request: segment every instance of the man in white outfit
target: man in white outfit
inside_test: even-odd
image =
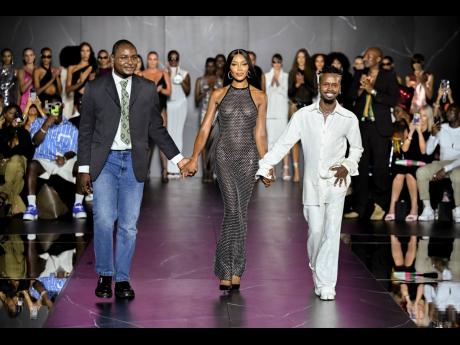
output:
[[[272,169],[287,153],[300,138],[302,144],[306,169],[304,173],[303,194],[304,214],[309,226],[308,240],[307,244],[309,261],[309,265],[312,271],[316,294],[323,300],[335,300],[335,288],[337,279],[338,259],[340,239],[340,231],[345,197],[351,177],[358,174],[358,163],[363,151],[358,120],[354,114],[341,106],[336,100],[340,92],[341,75],[337,69],[332,67],[323,69],[319,85],[320,99],[314,103],[297,111],[292,117],[286,129],[270,151],[259,162],[259,169],[255,176],[261,176],[265,185],[269,186],[273,180],[271,175]],[[349,154],[346,159],[347,139],[350,145]]]

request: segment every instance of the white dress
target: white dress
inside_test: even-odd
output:
[[[61,96],[63,104],[64,104],[63,115],[66,119],[68,119],[73,115],[74,105],[74,94],[72,91],[69,96],[67,96],[66,91],[66,84],[68,68],[62,68],[61,71],[60,75],[62,88],[62,92]]]
[[[182,87],[181,83],[174,83],[176,77],[181,75],[183,81],[187,75],[189,73],[179,67],[170,67],[171,87],[171,94],[167,102],[167,111],[168,115],[167,124],[167,129],[179,150],[182,152],[183,146],[183,134],[187,113],[187,99]],[[180,173],[178,166],[170,161],[168,161],[168,167],[167,169],[168,173]]]
[[[289,109],[288,100],[288,73],[281,71],[280,75],[279,84],[278,86],[275,85],[271,86],[271,83],[274,76],[274,69],[265,74],[266,86],[266,90],[268,101],[266,126],[267,130],[268,148],[270,150],[286,128],[288,121],[288,107]]]

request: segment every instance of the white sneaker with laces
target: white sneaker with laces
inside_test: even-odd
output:
[[[425,207],[422,213],[418,218],[419,221],[433,221],[434,219],[434,212],[432,208],[430,207]]]

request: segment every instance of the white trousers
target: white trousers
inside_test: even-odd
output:
[[[310,268],[314,271],[313,277],[315,281],[315,285],[317,289],[335,289],[337,280],[339,247],[340,243],[340,234],[343,212],[344,202],[344,198],[340,197],[335,199],[328,203],[324,203],[314,206],[304,206],[304,215],[309,227],[308,232],[307,250],[310,263]]]
[[[188,99],[184,98],[179,100],[169,101],[167,103],[167,129],[171,137],[175,143],[181,153],[183,149],[183,133],[186,119],[187,115],[187,100]],[[180,171],[177,165],[172,162],[168,160],[168,165],[167,169],[169,173],[179,173]]]

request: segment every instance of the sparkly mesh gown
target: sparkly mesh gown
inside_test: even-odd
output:
[[[224,208],[224,215],[221,233],[217,246],[215,260],[215,275],[222,280],[230,280],[233,275],[240,276],[244,273],[246,259],[245,246],[247,223],[247,210],[255,182],[255,174],[258,168],[259,157],[254,136],[257,114],[257,108],[251,96],[249,87],[240,89],[230,86],[219,106],[219,135],[216,143],[215,154],[216,174],[223,198]]]

